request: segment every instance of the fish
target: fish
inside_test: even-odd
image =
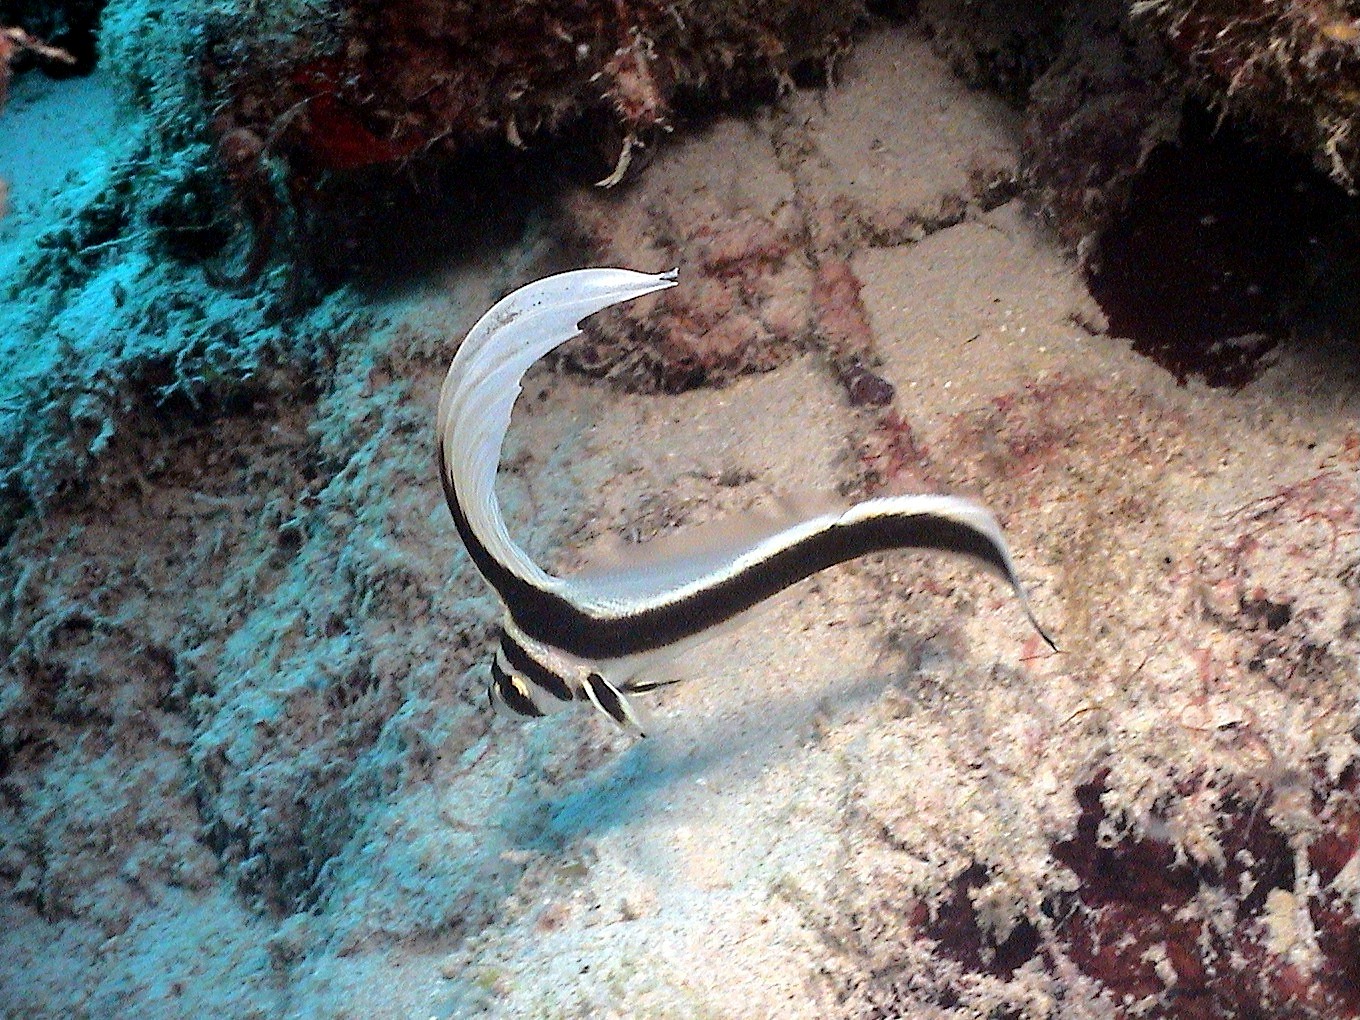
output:
[[[658,663],[736,623],[767,600],[824,569],[870,554],[894,550],[932,550],[965,556],[994,571],[1011,586],[1028,621],[1051,648],[1058,649],[1032,611],[998,521],[986,508],[960,497],[928,494],[875,497],[849,506],[809,510],[678,542],[652,541],[632,564],[560,578],[542,568],[510,537],[495,490],[503,443],[525,373],[536,360],[581,333],[581,321],[600,310],[678,285],[678,269],[653,275],[619,268],[584,268],[556,274],[524,285],[498,301],[473,325],[454,355],[441,389],[436,418],[437,467],[448,509],[470,559],[500,601],[502,612],[496,647],[489,663],[488,701],[492,708],[535,719],[584,701],[634,736],[646,736],[643,716],[630,697],[677,681],[651,678]]]

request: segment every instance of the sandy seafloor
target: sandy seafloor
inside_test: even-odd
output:
[[[1063,650],[1048,652],[1002,586],[963,563],[930,556],[884,555],[828,571],[674,665],[692,681],[645,698],[653,735],[639,743],[585,708],[530,725],[486,713],[482,673],[497,609],[460,549],[431,464],[434,400],[457,339],[499,294],[570,261],[552,213],[535,216],[525,234],[385,292],[343,291],[324,314],[362,316],[339,344],[322,391],[199,422],[156,421],[110,444],[83,489],[24,519],[3,553],[5,781],[0,1006],[8,1017],[1109,1017],[1140,1002],[1155,1016],[1187,975],[1168,935],[1129,957],[1160,985],[1103,983],[1054,906],[1082,884],[1053,848],[1078,832],[1078,787],[1103,791],[1102,846],[1159,839],[1199,882],[1176,906],[1185,925],[1259,935],[1253,969],[1322,974],[1328,943],[1310,903],[1360,905],[1360,864],[1323,876],[1307,848],[1339,808],[1309,793],[1347,780],[1357,755],[1360,556],[1357,522],[1357,338],[1282,347],[1260,378],[1237,390],[1182,384],[1108,335],[1078,272],[1016,201],[945,216],[985,166],[1015,167],[1018,128],[1006,108],[957,84],[909,29],[865,37],[829,90],[795,92],[774,109],[715,121],[664,146],[631,190],[577,198],[626,223],[661,205],[745,216],[859,223],[835,242],[856,275],[898,423],[853,405],[814,343],[768,371],[676,395],[633,394],[543,365],[531,372],[508,439],[501,486],[513,532],[554,570],[572,570],[615,536],[646,537],[815,492],[949,491],[975,496],[1000,516],[1036,608]],[[95,80],[19,84],[0,125],[43,123],[43,144],[19,153],[14,131],[0,137],[13,208],[1,226],[11,254],[25,245],[46,189],[73,190],[100,173],[101,125],[117,124],[117,102]],[[1268,818],[1279,861],[1229,834],[1256,823],[1246,803]],[[681,264],[681,287],[701,285],[704,269]],[[65,165],[41,166],[59,138]]]

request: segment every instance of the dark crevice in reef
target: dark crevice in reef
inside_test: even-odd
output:
[[[1179,141],[1155,149],[1135,183],[1125,211],[1100,240],[1092,261],[1091,290],[1109,318],[1111,334],[1131,340],[1135,349],[1160,363],[1182,383],[1195,374],[1213,386],[1242,386],[1260,373],[1268,353],[1300,331],[1341,333],[1355,317],[1354,302],[1337,301],[1342,279],[1354,281],[1356,269],[1352,230],[1360,221],[1360,204],[1304,161],[1270,148],[1201,110],[1187,111]]]
[[[561,129],[550,144],[537,143],[521,149],[501,140],[480,140],[454,153],[436,149],[403,160],[329,173],[318,181],[294,180],[284,189],[271,183],[260,191],[261,206],[250,229],[267,249],[264,259],[291,263],[306,305],[346,282],[371,295],[444,274],[451,263],[499,259],[507,248],[550,223],[561,194],[573,188],[588,188],[611,175],[626,144],[631,147],[626,182],[639,178],[669,136],[660,130],[635,132],[631,140],[612,118],[589,111]],[[734,90],[720,107],[687,89],[673,97],[673,123],[682,135],[698,130],[724,116],[753,115],[779,98],[776,84],[756,81]],[[801,76],[825,85],[825,63],[799,65]],[[594,257],[588,252],[574,252],[582,261]]]
[[[925,935],[939,943],[946,954],[976,972],[989,974],[996,977],[1009,977],[1022,965],[1035,957],[1040,949],[1041,937],[1036,927],[1026,919],[1019,920],[1003,940],[995,943],[983,930],[978,921],[971,894],[991,881],[991,873],[981,863],[975,863],[952,880],[950,897],[940,904],[933,917],[926,922],[924,907],[920,908],[921,916],[917,918]]]
[[[455,160],[434,158],[412,161],[395,174],[386,166],[335,176],[309,200],[305,214],[303,256],[324,286],[331,287],[347,280],[366,292],[405,286],[447,269],[448,262],[492,258],[524,234],[536,217],[541,216],[557,183],[557,172],[506,146],[490,145]]]

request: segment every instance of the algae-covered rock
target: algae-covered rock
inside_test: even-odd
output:
[[[1339,183],[1353,189],[1360,161],[1360,4],[1350,0],[1272,2],[1268,0],[1146,0],[1132,5],[1133,16],[1152,26],[1164,41],[1177,66],[1197,90],[1228,113],[1249,119],[1266,135],[1304,150]]]
[[[846,46],[863,6],[854,0],[765,4],[690,0],[680,3],[603,4],[548,0],[510,5],[395,3],[337,0],[296,20],[279,21],[242,33],[239,20],[213,22],[203,68],[210,90],[222,103],[214,126],[225,144],[240,145],[243,131],[268,153],[284,158],[295,188],[328,172],[397,165],[430,153],[460,153],[473,146],[499,141],[519,148],[558,134],[586,118],[614,130],[603,172],[616,182],[627,169],[634,149],[674,126],[676,107],[757,88],[768,95],[804,64],[824,62]]]
[[[1214,110],[1228,126],[1250,133],[1258,147],[1304,153],[1337,183],[1353,191],[1360,160],[1360,3],[1276,3],[1269,0],[1098,0],[1012,4],[924,0],[918,12],[937,49],[965,79],[1008,96],[1027,116],[1026,176],[1032,197],[1069,247],[1088,247],[1124,210],[1134,180],[1156,145],[1177,141],[1180,114],[1186,101]]]
[[[1011,3],[1004,0],[921,0],[918,14],[934,45],[956,73],[973,84],[994,89],[1022,104],[1027,91],[1063,48],[1065,22],[1071,9],[1082,6],[1070,0],[1031,0],[1027,3]]]
[[[1030,89],[1026,113],[1025,170],[1030,196],[1069,248],[1085,251],[1085,242],[1099,235],[1118,217],[1127,202],[1132,185],[1154,147],[1177,138],[1185,89],[1166,63],[1162,49],[1146,30],[1140,31],[1124,19],[1122,3],[1090,3],[1071,23],[1060,52]]]

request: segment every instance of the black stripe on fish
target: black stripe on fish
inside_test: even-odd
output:
[[[739,570],[717,572],[704,587],[673,601],[607,617],[592,616],[560,595],[539,589],[498,566],[485,574],[500,593],[515,624],[530,638],[586,659],[618,658],[664,648],[725,622],[787,588],[827,568],[865,555],[896,549],[933,550],[967,555],[991,567],[1018,589],[1018,579],[1011,573],[1004,550],[988,535],[970,525],[941,514],[889,512],[846,523],[832,522],[824,529]],[[475,538],[467,534],[474,562],[478,561]],[[483,547],[481,555],[490,558]]]
[[[560,701],[573,701],[574,697],[571,688],[564,679],[551,669],[536,659],[509,635],[502,631],[499,645],[507,663],[511,668]]]

